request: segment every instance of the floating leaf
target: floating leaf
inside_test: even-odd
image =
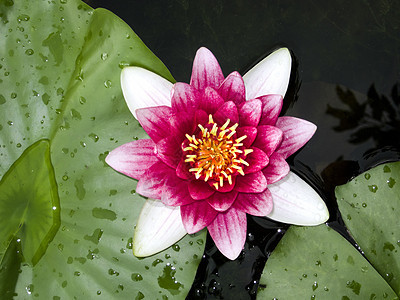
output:
[[[103,9],[94,10],[78,0],[46,1],[0,1],[0,33],[2,44],[0,52],[0,179],[5,182],[19,161],[23,169],[28,166],[27,160],[35,144],[45,153],[49,152],[36,162],[38,169],[52,166],[55,175],[49,182],[57,183],[57,192],[60,203],[60,227],[54,237],[43,238],[44,231],[39,235],[27,234],[19,236],[13,231],[14,236],[20,238],[19,243],[8,234],[0,239],[2,262],[0,289],[7,297],[15,293],[19,299],[29,295],[44,299],[65,299],[103,297],[107,299],[120,298],[142,298],[185,297],[191,285],[204,248],[205,232],[194,236],[187,236],[178,243],[160,254],[144,259],[134,258],[131,248],[134,225],[145,200],[135,193],[136,181],[115,172],[103,162],[109,150],[134,139],[146,137],[145,133],[130,113],[122,96],[119,81],[121,67],[128,65],[141,66],[174,81],[166,68],[147,48],[128,26],[113,14]],[[19,172],[13,184],[28,184],[32,189],[23,189],[17,200],[21,202],[31,197],[41,203],[32,191],[50,192],[55,190],[48,187],[36,176]],[[0,226],[4,231],[5,225],[16,208],[8,199],[1,199]],[[18,218],[14,223],[37,229],[45,220]],[[20,259],[16,248],[21,247],[22,258],[36,266],[19,265]],[[2,183],[0,194],[11,188]],[[37,244],[49,245],[37,251]],[[35,246],[30,249],[23,248],[30,243]],[[49,142],[37,142],[44,139]]]
[[[400,162],[389,163],[378,166],[360,175],[346,184],[336,188],[336,197],[345,223],[351,234],[364,252],[366,256],[376,269],[398,294],[400,294],[400,225],[399,221],[400,205]]]
[[[335,231],[325,225],[314,227],[299,227],[291,226],[269,258],[261,278],[258,299],[375,299],[397,299],[396,295],[388,284],[360,253],[349,243]]]

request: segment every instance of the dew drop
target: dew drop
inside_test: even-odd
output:
[[[29,56],[34,54],[34,50],[32,49],[27,49],[25,52],[25,54],[29,55]]]
[[[318,287],[318,283],[315,281],[312,286],[312,290],[315,291]]]
[[[393,188],[393,186],[394,186],[396,182],[394,178],[390,177],[387,181],[387,183],[389,187],[389,188]]]
[[[131,277],[132,281],[137,281],[135,282],[143,280],[143,278],[141,274],[137,273],[132,273]]]
[[[390,173],[391,171],[390,167],[386,165],[385,165],[383,169],[384,173]]]
[[[99,139],[99,137],[94,133],[90,133],[88,136],[95,142],[97,142]]]
[[[127,67],[131,65],[129,63],[125,61],[121,61],[119,64],[119,68],[124,69],[122,68]]]
[[[0,94],[0,105],[4,104],[5,102],[6,104],[6,100],[4,96]]]
[[[365,179],[369,180],[371,177],[372,176],[368,173],[365,173],[364,175]]]
[[[106,80],[104,83],[104,85],[106,88],[110,88],[112,86],[112,82],[110,80]]]
[[[108,57],[108,53],[105,52],[101,54],[101,58],[104,62]]]
[[[378,189],[377,185],[369,185],[368,187],[370,192],[376,193]]]

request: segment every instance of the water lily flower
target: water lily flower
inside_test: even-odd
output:
[[[178,82],[174,84],[147,70],[137,67],[124,68],[121,75],[122,90],[128,106],[150,138],[130,142],[115,149],[107,156],[106,162],[114,169],[126,175],[139,180],[136,191],[148,198],[141,212],[136,228],[133,244],[134,254],[139,257],[152,255],[168,247],[180,239],[187,233],[192,234],[206,227],[220,252],[230,259],[236,259],[245,244],[247,226],[246,215],[265,216],[283,222],[300,225],[316,225],[325,222],[329,216],[325,204],[316,192],[299,177],[291,171],[285,159],[302,147],[314,134],[316,126],[308,121],[288,116],[279,117],[290,76],[291,58],[289,50],[285,48],[279,49],[263,60],[242,77],[238,72],[233,72],[225,78],[214,55],[207,48],[199,48],[194,60],[190,84]]]

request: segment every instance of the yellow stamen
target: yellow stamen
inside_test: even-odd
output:
[[[195,160],[194,160],[196,156],[192,157],[190,157],[185,160],[185,162],[195,162]]]
[[[227,135],[227,139],[228,137],[230,139],[236,132],[237,131],[233,131]],[[231,142],[232,142],[232,141],[231,140]]]
[[[249,166],[249,163],[244,160],[241,158],[240,157],[240,162],[245,165],[248,166]]]
[[[235,131],[238,126],[238,123],[235,124],[228,129],[235,132],[237,131]]]
[[[245,175],[242,168],[241,167],[238,169],[238,173],[242,175],[242,176],[246,176]]]
[[[196,173],[196,177],[199,176],[200,178],[201,175],[201,171],[202,173],[203,169],[201,166]]]
[[[244,152],[245,157],[246,156],[254,151],[253,149],[245,149]]]
[[[189,164],[189,170],[196,179],[205,181],[214,180],[213,187],[217,190],[227,184],[232,184],[234,180],[232,177],[239,174],[244,175],[243,166],[249,166],[249,163],[245,161],[245,156],[254,151],[251,149],[244,149],[242,141],[246,139],[246,135],[241,136],[233,139],[233,135],[237,134],[236,130],[239,124],[236,123],[229,127],[231,121],[228,118],[220,128],[210,113],[208,123],[213,125],[206,128],[201,124],[198,124],[199,131],[191,136],[189,134],[185,134],[187,141],[185,142],[187,146],[183,149],[187,153],[184,161]]]
[[[190,136],[186,133],[185,135],[187,139],[191,142],[192,142],[192,137]]]
[[[248,137],[245,135],[241,136],[241,137],[236,139],[235,141],[238,143],[242,141]]]
[[[217,130],[218,128],[216,123],[215,122],[210,132],[212,135],[216,136]]]
[[[207,182],[210,176],[210,174],[208,173],[206,173],[204,181]]]
[[[229,124],[230,123],[230,119],[227,119],[227,120],[220,129],[222,130],[220,131],[225,131],[225,130]]]

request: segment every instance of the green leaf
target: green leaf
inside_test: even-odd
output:
[[[400,296],[400,225],[399,221],[400,207],[400,162],[389,163],[378,166],[360,175],[346,184],[336,188],[336,197],[345,223],[351,234],[364,252],[367,258],[392,287]]]
[[[32,265],[36,264],[42,256],[50,242],[53,238],[60,226],[60,205],[58,196],[57,185],[54,175],[54,171],[50,159],[49,142],[46,140],[40,140],[27,149],[23,154],[11,167],[3,177],[0,183],[0,239],[1,243],[0,253],[4,253],[11,241],[16,239],[21,242],[21,247],[22,253],[26,262]]]
[[[105,164],[104,159],[108,152],[120,145],[138,138],[145,138],[146,134],[128,110],[122,95],[119,82],[121,67],[129,65],[141,66],[159,74],[173,82],[172,76],[165,67],[122,20],[104,9],[93,10],[82,2],[75,0],[48,1],[9,0],[0,2],[0,34],[2,42],[0,53],[0,176],[4,182],[11,172],[12,165],[18,160],[24,169],[29,166],[24,151],[43,138],[49,141],[50,157],[41,160],[41,164],[52,163],[60,204],[60,228],[46,249],[39,250],[38,258],[42,257],[35,266],[12,264],[20,272],[17,282],[14,276],[0,276],[1,286],[6,286],[7,291],[15,285],[15,292],[20,299],[30,295],[45,299],[89,299],[102,295],[105,299],[122,298],[153,299],[167,297],[184,298],[191,287],[205,244],[205,231],[193,236],[187,236],[178,243],[163,252],[142,260],[133,256],[131,243],[135,224],[145,199],[135,193],[136,181],[117,173]],[[31,181],[34,189],[42,190],[41,183],[27,174],[18,175],[21,185]],[[36,245],[44,238],[29,233],[20,239],[21,247],[30,240]],[[2,199],[1,214],[11,214],[15,207]],[[42,219],[23,223],[37,229],[42,223]],[[8,248],[5,253],[13,253],[14,243],[9,244],[2,238],[0,245],[7,244]],[[23,257],[31,257],[35,249],[22,249]],[[8,222],[8,218],[0,218],[0,228]],[[25,189],[20,198],[29,194]],[[3,259],[6,264],[6,254]]]
[[[1,261],[0,268],[0,293],[3,299],[13,299],[15,287],[19,274],[19,270],[21,263],[20,247],[20,243],[14,238],[10,243],[7,248],[7,250],[3,257]]]
[[[260,280],[260,288],[257,298],[262,299],[352,299],[398,299],[396,295],[386,282],[357,250],[334,230],[324,225],[314,227],[299,227],[291,226],[269,258]]]

